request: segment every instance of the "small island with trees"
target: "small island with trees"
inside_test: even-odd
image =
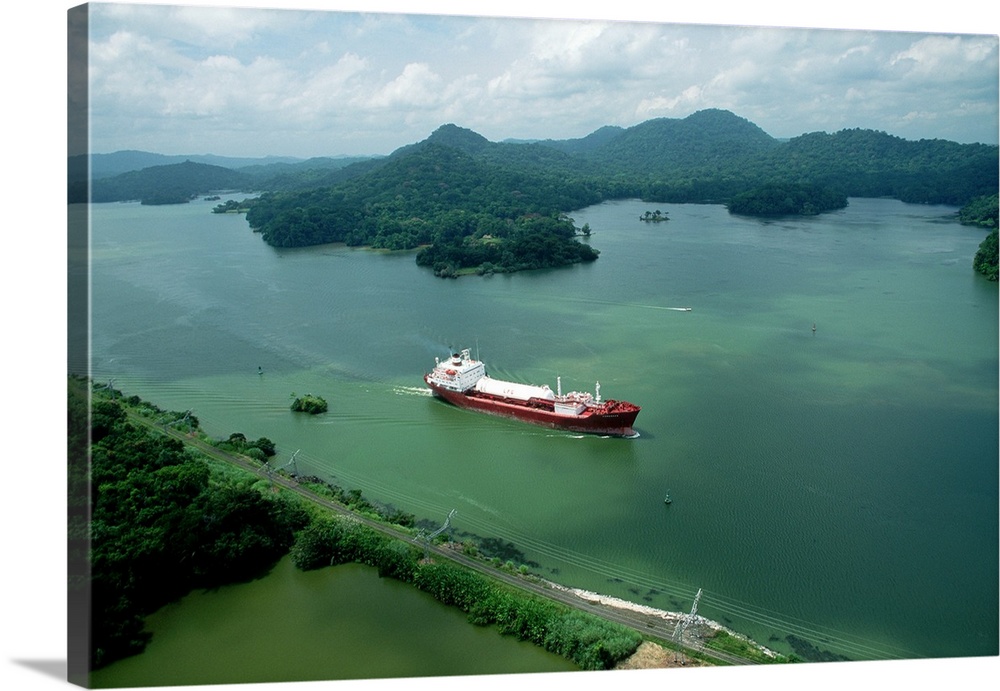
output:
[[[658,209],[652,212],[647,211],[639,217],[639,220],[648,223],[657,223],[671,220],[670,219],[666,212],[662,212]]]
[[[299,397],[296,397],[290,407],[293,412],[303,412],[315,415],[327,412],[328,406],[326,400],[321,397],[311,394],[307,394]]]

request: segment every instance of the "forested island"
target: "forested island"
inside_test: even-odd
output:
[[[402,147],[388,156],[335,164],[329,159],[246,167],[231,171],[240,177],[224,178],[221,171],[191,168],[207,164],[187,162],[174,170],[179,177],[202,177],[198,185],[168,185],[162,169],[142,176],[128,173],[94,182],[93,201],[141,198],[145,204],[223,188],[262,192],[256,199],[219,205],[216,212],[246,212],[249,225],[274,247],[294,247],[336,242],[389,250],[417,250],[416,261],[443,277],[513,271],[594,261],[600,254],[566,214],[601,201],[632,198],[658,203],[720,203],[734,213],[761,215],[812,215],[844,207],[848,197],[891,197],[905,202],[962,205],[998,189],[998,146],[933,140],[908,141],[879,131],[851,129],[833,133],[809,133],[784,141],[775,139],[749,121],[725,110],[709,109],[681,119],[656,118],[630,128],[604,127],[581,139],[493,143],[475,132],[451,124],[440,127],[424,141]]]
[[[295,397],[290,407],[293,412],[302,412],[315,415],[327,412],[328,408],[327,401],[322,397],[311,394]]]

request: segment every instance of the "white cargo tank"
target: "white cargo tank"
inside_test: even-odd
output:
[[[490,378],[489,376],[483,376],[475,384],[476,391],[486,394],[505,397],[525,401],[534,398],[546,400],[555,400],[555,393],[547,386],[537,386],[504,381]]]

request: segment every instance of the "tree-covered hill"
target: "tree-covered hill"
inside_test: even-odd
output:
[[[177,188],[182,194],[192,189],[191,181],[197,183],[188,198],[214,190],[228,188],[262,190],[282,190],[329,186],[376,166],[380,157],[317,157],[304,160],[284,157],[240,158],[206,155],[186,157],[168,156],[138,151],[123,151],[110,154],[75,155],[68,158],[68,203],[83,203],[87,201],[87,179],[93,180],[95,191],[94,202],[127,201],[151,197],[161,188]],[[178,166],[183,163],[199,164],[237,172],[247,178],[238,185],[221,184],[214,176],[193,177],[187,168]],[[220,173],[220,179],[225,183],[226,175]]]
[[[542,172],[546,174],[578,177],[588,172],[599,178],[599,168],[589,161],[542,142],[500,143],[491,142],[474,131],[451,124],[440,126],[424,141],[402,147],[391,154],[391,158],[398,158],[412,153],[425,146],[440,146],[455,149],[483,162],[508,169],[526,172]]]
[[[841,207],[846,197],[890,197],[909,202],[962,205],[981,195],[994,193],[998,184],[998,146],[932,140],[910,141],[871,130],[849,129],[834,134],[811,133],[780,142],[749,121],[726,110],[710,109],[679,119],[658,118],[627,128],[606,126],[579,140],[493,143],[474,131],[450,124],[439,127],[427,139],[402,147],[386,157],[353,161],[326,159],[248,166],[237,171],[190,162],[149,168],[93,182],[93,201],[141,199],[146,203],[178,202],[214,189],[251,189],[263,192],[246,217],[269,244],[284,247],[336,242],[390,249],[426,248],[417,260],[444,276],[472,270],[492,272],[593,260],[598,252],[579,242],[565,213],[607,199],[637,198],[656,203],[705,202],[745,205],[770,214],[778,205],[795,213],[814,213]],[[773,192],[779,188],[792,192],[779,199]],[[530,233],[546,233],[528,242]]]
[[[695,174],[712,176],[737,174],[741,176],[753,170],[754,164],[762,154],[777,148],[781,144],[754,124],[727,111],[712,109],[697,112],[683,119],[660,118],[647,121],[623,131],[587,154],[593,160],[617,173],[654,176],[687,175]]]
[[[845,206],[847,196],[892,196],[908,201],[958,204],[997,184],[997,147],[938,141],[910,142],[875,131],[847,130],[834,134],[807,134],[784,143],[771,137],[754,124],[727,111],[707,109],[680,120],[655,119],[630,128],[602,128],[589,137],[565,142],[493,143],[473,131],[449,123],[437,129],[426,140],[402,147],[385,159],[344,169],[344,179],[329,187],[262,195],[247,218],[271,245],[288,246],[335,242],[394,249],[424,247],[417,259],[443,277],[475,269],[480,272],[506,271],[592,260],[598,254],[575,239],[571,223],[561,214],[607,199],[635,197],[661,202],[724,202],[736,213],[817,213]],[[544,228],[547,235],[528,243],[528,233]]]
[[[907,202],[961,205],[976,197],[997,190],[997,147],[980,144],[965,145],[943,140],[908,141],[879,131],[850,129],[831,134],[811,133],[797,137],[773,151],[761,173],[767,177],[782,182],[801,182],[837,188],[849,196],[866,197],[891,197]]]
[[[272,156],[254,158],[222,156],[211,154],[170,155],[134,150],[124,150],[111,153],[97,153],[69,156],[70,179],[81,179],[89,173],[94,179],[109,177],[156,166],[177,164],[188,161],[234,169],[246,169],[250,167],[265,167],[271,165],[294,165],[302,161],[294,157]]]
[[[145,204],[165,204],[184,203],[201,193],[216,190],[237,189],[250,190],[251,178],[243,173],[222,167],[187,161],[183,163],[149,167],[138,171],[132,171],[109,178],[98,179],[92,182],[91,199],[94,203],[138,200]]]
[[[537,143],[571,154],[586,154],[602,147],[623,132],[624,128],[613,126],[604,126],[582,138],[562,140],[553,140],[549,139]]]
[[[601,145],[578,151],[577,158],[596,164],[605,177],[613,177],[644,199],[663,202],[726,202],[736,195],[769,184],[814,185],[848,197],[890,197],[909,202],[959,205],[997,188],[997,146],[977,144],[965,145],[943,140],[908,141],[879,131],[850,129],[831,134],[808,133],[784,142],[773,138],[750,121],[723,110],[703,110],[679,120],[663,118],[651,120],[616,133],[608,132]]]
[[[295,193],[271,193],[263,195],[247,213],[248,222],[269,244],[284,247],[336,242],[388,249],[408,249],[431,245],[420,260],[441,275],[448,276],[489,264],[488,271],[506,271],[595,259],[597,253],[577,241],[571,221],[562,217],[559,210],[577,208],[599,201],[600,195],[582,183],[568,183],[562,176],[502,166],[430,140],[394,155],[374,169],[329,188]],[[524,248],[529,244],[543,251],[532,262],[526,258]],[[530,244],[526,235],[537,234]]]

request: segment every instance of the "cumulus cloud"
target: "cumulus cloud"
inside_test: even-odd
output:
[[[438,75],[425,63],[409,63],[404,68],[401,74],[376,92],[370,102],[370,106],[380,108],[396,107],[401,108],[425,108],[438,104],[441,93],[442,78]]]
[[[727,108],[781,138],[816,130],[868,127],[911,138],[933,137],[996,142],[998,56],[996,36],[676,25],[641,22],[503,19],[119,5],[97,6],[91,23],[90,72],[95,149],[140,148],[183,154],[180,146],[241,155],[382,153],[423,138],[446,121],[474,129],[491,139],[579,137],[607,124],[630,126],[653,117],[684,117],[701,108]]]

